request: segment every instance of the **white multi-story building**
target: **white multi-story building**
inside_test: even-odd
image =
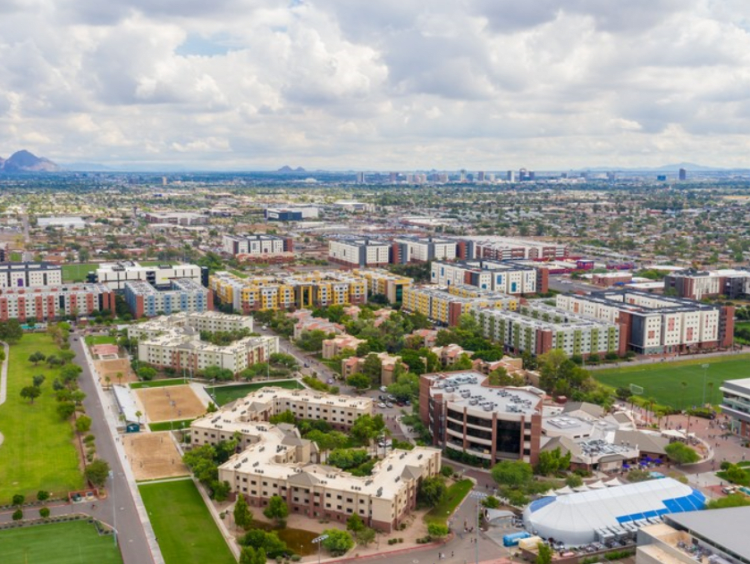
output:
[[[208,285],[208,270],[199,266],[190,264],[151,266],[143,266],[137,262],[127,261],[100,264],[93,279],[88,281],[101,283],[117,291],[124,290],[124,284],[128,281],[144,281],[156,286],[167,287],[173,279],[192,279],[204,285]]]
[[[354,514],[359,515],[368,526],[388,532],[397,528],[416,505],[416,491],[420,481],[439,472],[441,464],[441,452],[435,448],[417,447],[411,451],[393,450],[375,464],[370,476],[357,477],[335,468],[318,464],[323,457],[314,443],[301,438],[297,429],[287,425],[275,426],[265,422],[270,416],[289,410],[299,418],[325,420],[339,428],[348,429],[361,415],[373,413],[371,399],[335,396],[307,390],[296,391],[269,387],[254,392],[217,412],[196,420],[191,425],[191,443],[198,446],[230,439],[239,434],[241,451],[219,467],[219,479],[228,482],[234,495],[244,495],[252,507],[264,507],[273,495],[281,496],[293,512],[313,518],[344,522]]]
[[[457,241],[448,239],[407,237],[394,239],[394,252],[393,263],[427,262],[433,260],[454,260],[457,255]]]
[[[204,331],[213,332],[229,332],[245,330],[253,333],[253,318],[248,316],[240,316],[221,313],[213,311],[200,313],[194,312],[183,312],[157,318],[141,323],[129,325],[127,329],[128,337],[140,340],[156,337],[163,334],[188,328],[192,329],[197,332]]]
[[[391,245],[386,242],[378,241],[367,238],[346,238],[333,240],[329,241],[329,252],[328,257],[330,261],[338,263],[355,268],[384,266],[390,263]]]
[[[557,244],[552,242],[530,239],[515,238],[498,236],[474,236],[461,238],[472,244],[472,253],[469,258],[481,258],[499,260],[542,259],[560,259],[568,256],[568,247],[564,244]]]
[[[128,337],[138,339],[138,360],[159,367],[168,367],[179,370],[201,371],[211,366],[216,366],[230,370],[235,374],[254,364],[267,361],[271,354],[279,352],[278,337],[245,337],[226,346],[213,345],[200,339],[200,329],[194,326],[197,316],[187,317],[181,316],[174,320],[170,317],[153,320],[147,324],[132,325],[128,327]],[[214,316],[213,320],[207,320],[206,324],[213,322],[214,326],[227,326],[228,322],[221,322]]]
[[[25,288],[57,285],[62,284],[62,268],[58,265],[42,262],[14,262],[10,263],[0,264],[0,288]]]
[[[661,354],[731,345],[733,337],[733,308],[705,304],[690,300],[662,296],[634,290],[612,290],[585,295],[557,295],[556,300],[557,307],[589,318],[618,323],[627,329],[627,346],[639,354]]]
[[[250,235],[240,236],[224,235],[222,239],[222,248],[225,253],[236,255],[242,254],[257,255],[277,255],[286,252],[293,252],[293,246],[292,239],[278,236],[258,234],[259,235]]]
[[[537,270],[530,267],[490,260],[470,260],[457,263],[433,262],[431,266],[431,282],[442,286],[461,285],[471,285],[481,289],[515,295],[524,294],[532,294],[537,292]]]

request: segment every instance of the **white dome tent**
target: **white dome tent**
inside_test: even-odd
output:
[[[665,514],[702,509],[707,499],[701,492],[670,478],[665,478],[620,486],[598,489],[561,496],[541,498],[531,503],[524,511],[523,517],[526,530],[545,538],[552,538],[568,546],[584,545],[598,540],[596,531],[610,527],[616,528],[623,523],[655,518]]]

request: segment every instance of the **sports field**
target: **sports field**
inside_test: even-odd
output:
[[[644,388],[643,397],[655,399],[657,403],[681,409],[699,406],[703,403],[704,391],[704,373],[705,371],[705,393],[706,403],[719,404],[721,399],[720,387],[723,381],[750,377],[750,355],[745,354],[719,357],[691,358],[693,359],[671,363],[657,361],[651,364],[624,366],[618,368],[592,371],[593,377],[604,384],[614,387],[628,387],[631,383]],[[709,366],[704,372],[703,364]]]
[[[236,564],[235,560],[191,479],[167,482],[139,484],[139,489],[144,503],[147,510],[166,564],[203,564],[209,562],[213,564]]]
[[[176,386],[185,385],[185,381],[182,377],[177,379],[162,379],[150,381],[146,381],[134,382],[130,384],[130,389],[154,388],[172,386]]]
[[[8,375],[7,401],[0,406],[0,431],[4,436],[4,441],[0,448],[0,505],[8,502],[15,493],[22,493],[29,499],[34,499],[38,491],[43,489],[61,495],[84,486],[79,466],[79,460],[73,444],[73,430],[70,422],[61,420],[56,410],[58,404],[55,398],[52,384],[60,369],[49,369],[44,362],[35,367],[27,358],[37,350],[48,356],[59,350],[49,336],[43,333],[26,333],[18,344],[11,346]],[[33,375],[45,375],[45,380],[41,387],[42,393],[32,404],[20,397],[20,389],[31,384]]]
[[[88,273],[95,270],[99,267],[99,263],[76,263],[72,264],[62,264],[62,277],[64,282],[81,282],[85,280]]]
[[[107,335],[90,335],[85,337],[85,341],[87,345],[91,346],[103,344],[117,344],[117,338]]]
[[[249,393],[264,387],[268,387],[272,386],[291,389],[304,389],[304,386],[300,384],[297,380],[281,380],[259,383],[211,387],[205,387],[210,396],[215,397],[216,403],[220,406],[240,398],[244,397]]]
[[[57,523],[0,531],[0,560],[5,564],[119,564],[123,562],[118,549],[114,545],[112,535],[100,536],[93,525],[85,521],[72,521],[74,522]]]

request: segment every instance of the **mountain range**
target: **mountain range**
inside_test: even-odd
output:
[[[62,170],[62,168],[48,159],[38,157],[25,150],[14,152],[7,160],[0,157],[0,172],[7,173],[36,172],[57,172]]]

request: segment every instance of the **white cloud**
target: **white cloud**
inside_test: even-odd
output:
[[[420,167],[504,169],[513,167],[558,168],[587,165],[656,165],[680,159],[723,166],[744,162],[750,124],[750,5],[740,0],[584,0],[520,2],[516,0],[381,0],[377,2],[306,0],[284,4],[270,0],[123,0],[115,3],[96,0],[11,0],[0,4],[0,155],[24,148],[56,160],[113,163],[159,162],[204,168],[274,168],[287,163],[309,167],[394,169]]]

